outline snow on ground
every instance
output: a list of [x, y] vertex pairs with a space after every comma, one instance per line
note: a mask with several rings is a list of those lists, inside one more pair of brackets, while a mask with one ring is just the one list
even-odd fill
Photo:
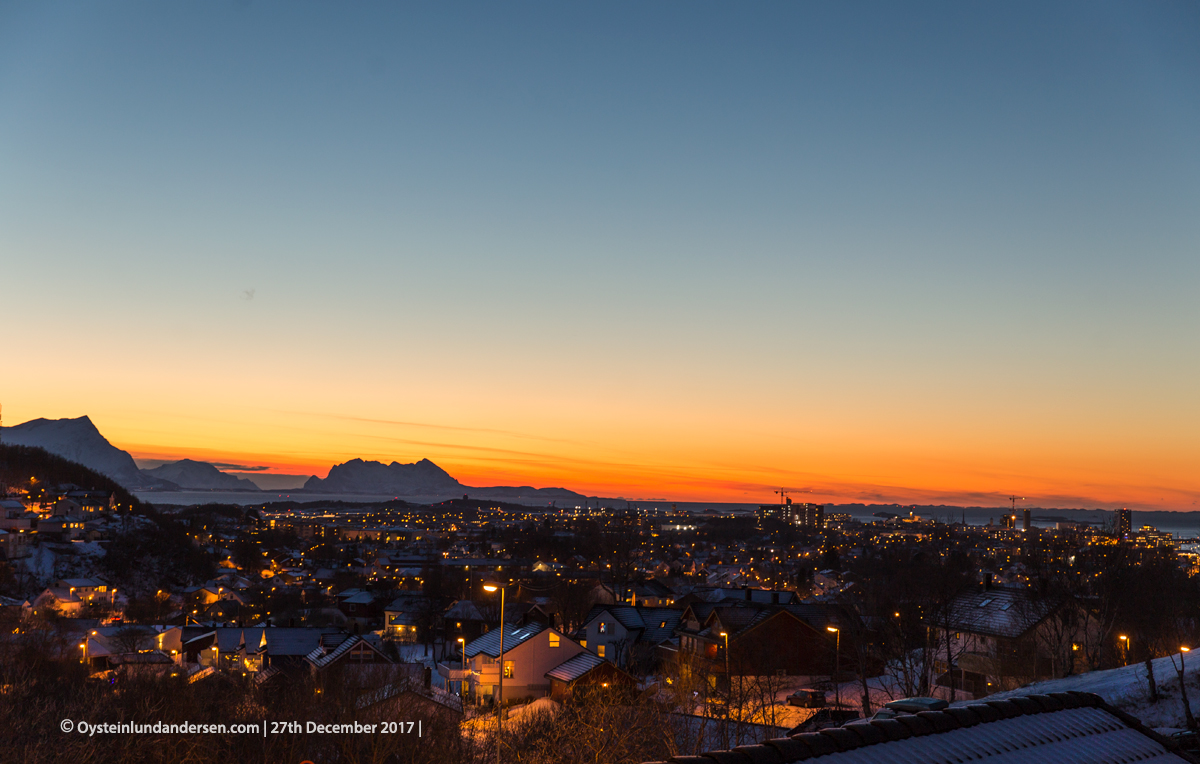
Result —
[[404, 663], [419, 663], [432, 661], [434, 653], [429, 646], [422, 644], [397, 644], [396, 646], [400, 661]]
[[35, 580], [40, 588], [50, 585], [55, 579], [57, 556], [48, 547], [39, 545], [34, 547], [30, 556], [15, 561], [15, 566], [29, 573]]
[[511, 708], [507, 717], [512, 723], [520, 723], [534, 718], [542, 714], [556, 715], [561, 707], [559, 703], [547, 697], [543, 697], [524, 705]]
[[[1144, 663], [1113, 669], [1090, 672], [1060, 679], [1034, 683], [1018, 689], [988, 696], [984, 700], [1001, 700], [1018, 696], [1056, 692], [1077, 691], [1095, 693], [1111, 705], [1136, 717], [1148, 726], [1156, 728], [1182, 728], [1186, 726], [1180, 691], [1179, 681], [1175, 666], [1180, 666], [1181, 653], [1153, 660], [1154, 673], [1160, 696], [1158, 704], [1150, 701], [1149, 685]], [[1200, 714], [1200, 655], [1193, 656], [1183, 655], [1187, 693], [1194, 714]], [[964, 705], [975, 701], [964, 701], [953, 705]]]

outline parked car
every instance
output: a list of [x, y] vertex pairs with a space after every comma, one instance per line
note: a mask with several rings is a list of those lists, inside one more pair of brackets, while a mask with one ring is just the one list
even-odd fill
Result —
[[838, 727], [862, 717], [857, 711], [825, 707], [819, 709], [809, 718], [789, 731], [789, 735], [807, 732], [813, 732], [832, 727]]
[[1183, 751], [1194, 754], [1200, 754], [1200, 738], [1194, 730], [1186, 730], [1173, 733], [1169, 737], [1170, 740], [1180, 747]]
[[787, 704], [793, 706], [805, 708], [819, 708], [826, 706], [826, 697], [824, 692], [816, 689], [800, 689], [787, 696]]
[[914, 714], [924, 711], [933, 711], [942, 710], [949, 707], [949, 703], [941, 699], [925, 697], [915, 697], [896, 700], [887, 703], [873, 715], [871, 719], [887, 719], [894, 718], [899, 715]]

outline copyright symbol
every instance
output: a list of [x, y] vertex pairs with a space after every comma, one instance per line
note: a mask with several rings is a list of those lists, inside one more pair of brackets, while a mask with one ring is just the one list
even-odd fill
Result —
[[61, 728], [64, 733], [70, 733], [74, 728], [74, 724], [72, 720], [68, 719], [64, 719], [60, 725]]

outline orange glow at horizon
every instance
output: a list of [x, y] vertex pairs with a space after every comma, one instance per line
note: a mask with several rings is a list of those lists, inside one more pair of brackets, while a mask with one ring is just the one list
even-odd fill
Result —
[[[589, 496], [668, 501], [715, 501], [754, 504], [775, 501], [774, 490], [788, 488], [796, 501], [1004, 506], [1012, 493], [1027, 497], [1030, 506], [1200, 509], [1195, 438], [1168, 406], [1149, 399], [1118, 416], [1096, 417], [1092, 401], [980, 394], [985, 404], [949, 388], [927, 395], [919, 407], [903, 388], [871, 397], [808, 379], [805, 394], [760, 382], [752, 399], [729, 394], [724, 379], [677, 389], [667, 377], [619, 387], [602, 378], [562, 384], [528, 377], [512, 382], [458, 376], [405, 382], [403, 390], [356, 375], [319, 370], [280, 382], [276, 372], [251, 369], [247, 382], [235, 387], [216, 374], [195, 374], [190, 367], [145, 380], [116, 366], [83, 392], [59, 375], [6, 391], [4, 421], [7, 426], [31, 419], [89, 416], [104, 436], [139, 459], [181, 459], [270, 468], [258, 474], [325, 476], [332, 465], [355, 459], [408, 463], [427, 457], [467, 486], [520, 485], [566, 488]], [[345, 401], [342, 411], [313, 408], [310, 401]], [[381, 380], [400, 375], [376, 371]]]

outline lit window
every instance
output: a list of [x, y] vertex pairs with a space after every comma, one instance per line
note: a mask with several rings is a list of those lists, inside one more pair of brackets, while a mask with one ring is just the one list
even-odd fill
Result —
[[602, 645], [597, 645], [597, 653], [598, 657], [605, 658], [605, 645], [601, 644]]
[[560, 647], [560, 637], [556, 632], [551, 632], [549, 636], [549, 647], [554, 648]]
[[505, 661], [504, 666], [504, 678], [512, 678], [514, 675], [514, 665], [512, 661]]
[[603, 634], [608, 633], [608, 624], [603, 621], [599, 623], [598, 629], [598, 633]]

